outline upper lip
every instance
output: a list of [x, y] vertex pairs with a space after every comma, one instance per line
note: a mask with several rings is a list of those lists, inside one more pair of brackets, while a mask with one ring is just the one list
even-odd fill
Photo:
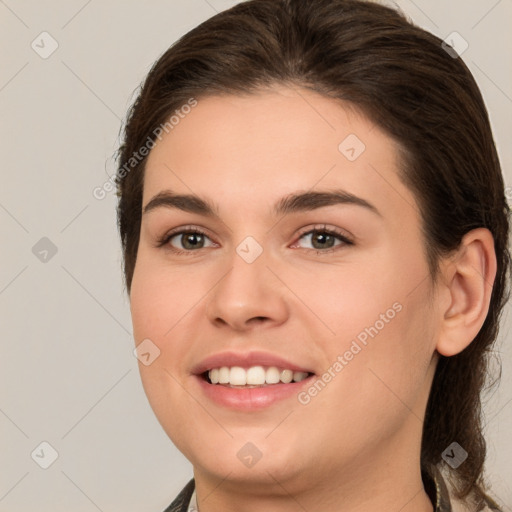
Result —
[[192, 373], [198, 375], [215, 368], [219, 368], [224, 366], [229, 367], [237, 366], [241, 367], [264, 366], [269, 367], [273, 366], [294, 371], [310, 373], [314, 373], [309, 369], [272, 353], [259, 351], [252, 351], [240, 353], [229, 351], [231, 352], [222, 352], [214, 354], [206, 358], [192, 368]]

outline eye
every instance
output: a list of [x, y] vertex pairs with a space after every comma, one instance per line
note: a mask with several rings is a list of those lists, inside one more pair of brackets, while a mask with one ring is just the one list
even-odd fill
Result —
[[215, 245], [205, 233], [196, 228], [192, 228], [188, 229], [182, 229], [179, 231], [174, 231], [165, 235], [158, 243], [158, 247], [168, 246], [173, 251], [177, 253], [189, 253], [203, 248], [215, 246]]
[[[195, 227], [178, 228], [164, 235], [157, 243], [157, 247], [165, 247], [178, 254], [190, 254], [201, 249], [217, 246], [206, 233]], [[299, 235], [298, 241], [291, 247], [299, 247], [325, 254], [347, 245], [354, 245], [354, 242], [350, 240], [344, 232], [324, 226], [317, 226]]]
[[299, 240], [304, 240], [311, 246], [309, 247], [300, 246], [304, 248], [315, 250], [322, 253], [329, 252], [336, 250], [335, 248], [339, 246], [353, 245], [353, 242], [342, 232], [335, 229], [330, 229], [325, 226], [319, 226], [300, 235]]

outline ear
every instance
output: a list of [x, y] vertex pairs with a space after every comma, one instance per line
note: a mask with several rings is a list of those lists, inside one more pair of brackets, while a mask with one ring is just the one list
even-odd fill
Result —
[[452, 356], [462, 351], [474, 340], [481, 328], [486, 318], [488, 312], [492, 290], [496, 274], [497, 267], [493, 236], [489, 230], [484, 228], [478, 228], [467, 233], [463, 238], [457, 251], [441, 265], [443, 294], [449, 297], [442, 311], [441, 327], [436, 348], [439, 353], [444, 356]]

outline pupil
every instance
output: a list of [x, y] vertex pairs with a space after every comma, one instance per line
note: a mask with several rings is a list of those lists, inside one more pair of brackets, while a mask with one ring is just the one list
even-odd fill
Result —
[[197, 239], [201, 239], [202, 235], [195, 233], [189, 233], [191, 234], [183, 235], [183, 239], [182, 242], [184, 247], [188, 249], [196, 249], [201, 244], [201, 240], [198, 241]]
[[319, 240], [320, 246], [315, 248], [325, 248], [325, 246], [330, 247], [332, 247], [332, 244], [328, 242], [333, 242], [334, 238], [330, 235], [323, 233], [317, 233], [313, 238], [313, 245], [316, 246], [315, 242]]

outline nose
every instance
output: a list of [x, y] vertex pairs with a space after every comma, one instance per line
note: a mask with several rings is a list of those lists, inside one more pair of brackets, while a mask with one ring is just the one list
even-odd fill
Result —
[[285, 322], [288, 317], [289, 313], [285, 295], [287, 290], [267, 266], [268, 262], [264, 252], [254, 262], [249, 263], [235, 253], [230, 261], [231, 267], [220, 280], [208, 296], [206, 308], [206, 314], [209, 320], [217, 327], [228, 327], [237, 331], [246, 331], [258, 326], [266, 326], [279, 325]]

